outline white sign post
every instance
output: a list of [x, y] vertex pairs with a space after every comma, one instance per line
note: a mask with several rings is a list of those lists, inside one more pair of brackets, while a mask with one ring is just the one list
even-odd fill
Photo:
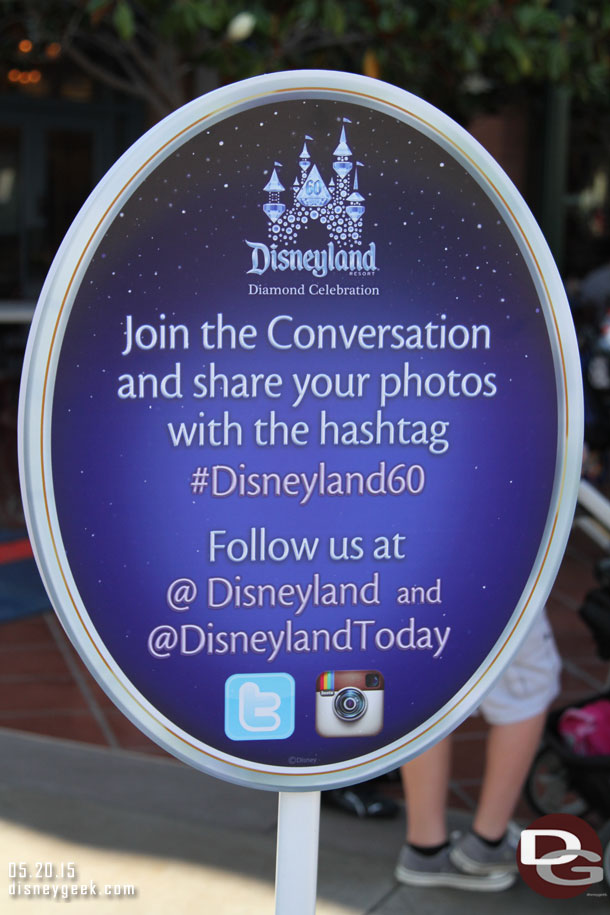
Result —
[[315, 913], [317, 880], [320, 808], [320, 792], [305, 792], [299, 793], [281, 792], [279, 796], [276, 867], [276, 915], [311, 915]]

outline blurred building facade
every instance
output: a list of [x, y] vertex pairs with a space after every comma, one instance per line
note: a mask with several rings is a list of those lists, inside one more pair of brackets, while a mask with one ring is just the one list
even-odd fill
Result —
[[28, 39], [17, 40], [11, 61], [0, 64], [0, 527], [20, 526], [23, 522], [17, 479], [16, 428], [18, 386], [28, 328], [39, 292], [54, 256], [70, 224], [92, 189], [117, 158], [146, 129], [146, 114], [141, 105], [90, 79], [62, 58], [60, 45], [52, 44], [36, 49]]

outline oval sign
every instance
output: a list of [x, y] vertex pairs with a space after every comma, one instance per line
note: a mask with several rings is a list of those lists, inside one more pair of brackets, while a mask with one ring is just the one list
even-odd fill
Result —
[[243, 784], [280, 789], [310, 789], [349, 783], [394, 767], [441, 738], [471, 712], [511, 658], [551, 587], [569, 532], [579, 474], [582, 419], [578, 355], [562, 285], [540, 232], [516, 190], [486, 152], [459, 126], [415, 96], [381, 82], [336, 72], [305, 71], [260, 77], [215, 91], [172, 114], [135, 144], [100, 183], [73, 224], [54, 262], [37, 309], [26, 360], [21, 413], [21, 463], [30, 532], [47, 589], [69, 635], [95, 677], [131, 720], [168, 751], [206, 772]]

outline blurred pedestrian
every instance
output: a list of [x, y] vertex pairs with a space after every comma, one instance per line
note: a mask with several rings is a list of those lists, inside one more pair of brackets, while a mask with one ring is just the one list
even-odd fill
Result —
[[561, 663], [546, 616], [542, 613], [536, 620], [526, 640], [507, 669], [480, 705], [480, 711], [491, 726], [487, 740], [485, 766], [481, 792], [470, 829], [459, 836], [449, 836], [446, 819], [451, 757], [451, 737], [446, 738], [401, 768], [407, 805], [407, 836], [396, 866], [395, 876], [402, 883], [418, 886], [448, 886], [472, 890], [493, 891], [506, 889], [514, 883], [517, 871], [516, 854], [519, 832], [510, 821], [539, 743], [549, 705], [558, 694]]

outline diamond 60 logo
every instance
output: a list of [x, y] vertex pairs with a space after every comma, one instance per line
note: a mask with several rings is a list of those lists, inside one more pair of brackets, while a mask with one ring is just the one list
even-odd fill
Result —
[[[352, 161], [353, 153], [348, 143], [345, 124], [351, 121], [344, 117], [337, 145], [333, 154], [332, 177], [325, 179], [317, 164], [313, 161], [307, 145], [313, 138], [306, 134], [298, 162], [298, 170], [289, 191], [284, 187], [278, 173], [282, 163], [275, 162], [272, 174], [264, 189], [269, 198], [261, 207], [267, 218], [270, 244], [245, 240], [251, 250], [252, 264], [247, 272], [261, 275], [269, 269], [273, 271], [310, 271], [315, 277], [324, 277], [331, 271], [359, 272], [376, 270], [375, 245], [372, 241], [366, 250], [362, 250], [362, 234], [365, 200], [359, 189], [358, 167], [363, 163]], [[329, 238], [327, 246], [323, 249], [280, 248], [279, 245], [295, 245], [299, 236], [312, 222], [324, 227]], [[292, 198], [289, 203], [284, 202], [282, 195]]]
[[604, 879], [601, 841], [591, 826], [580, 818], [570, 815], [555, 814], [542, 817], [521, 832], [521, 839], [517, 852], [517, 862], [521, 875], [530, 888], [545, 897], [556, 899], [575, 897]]

